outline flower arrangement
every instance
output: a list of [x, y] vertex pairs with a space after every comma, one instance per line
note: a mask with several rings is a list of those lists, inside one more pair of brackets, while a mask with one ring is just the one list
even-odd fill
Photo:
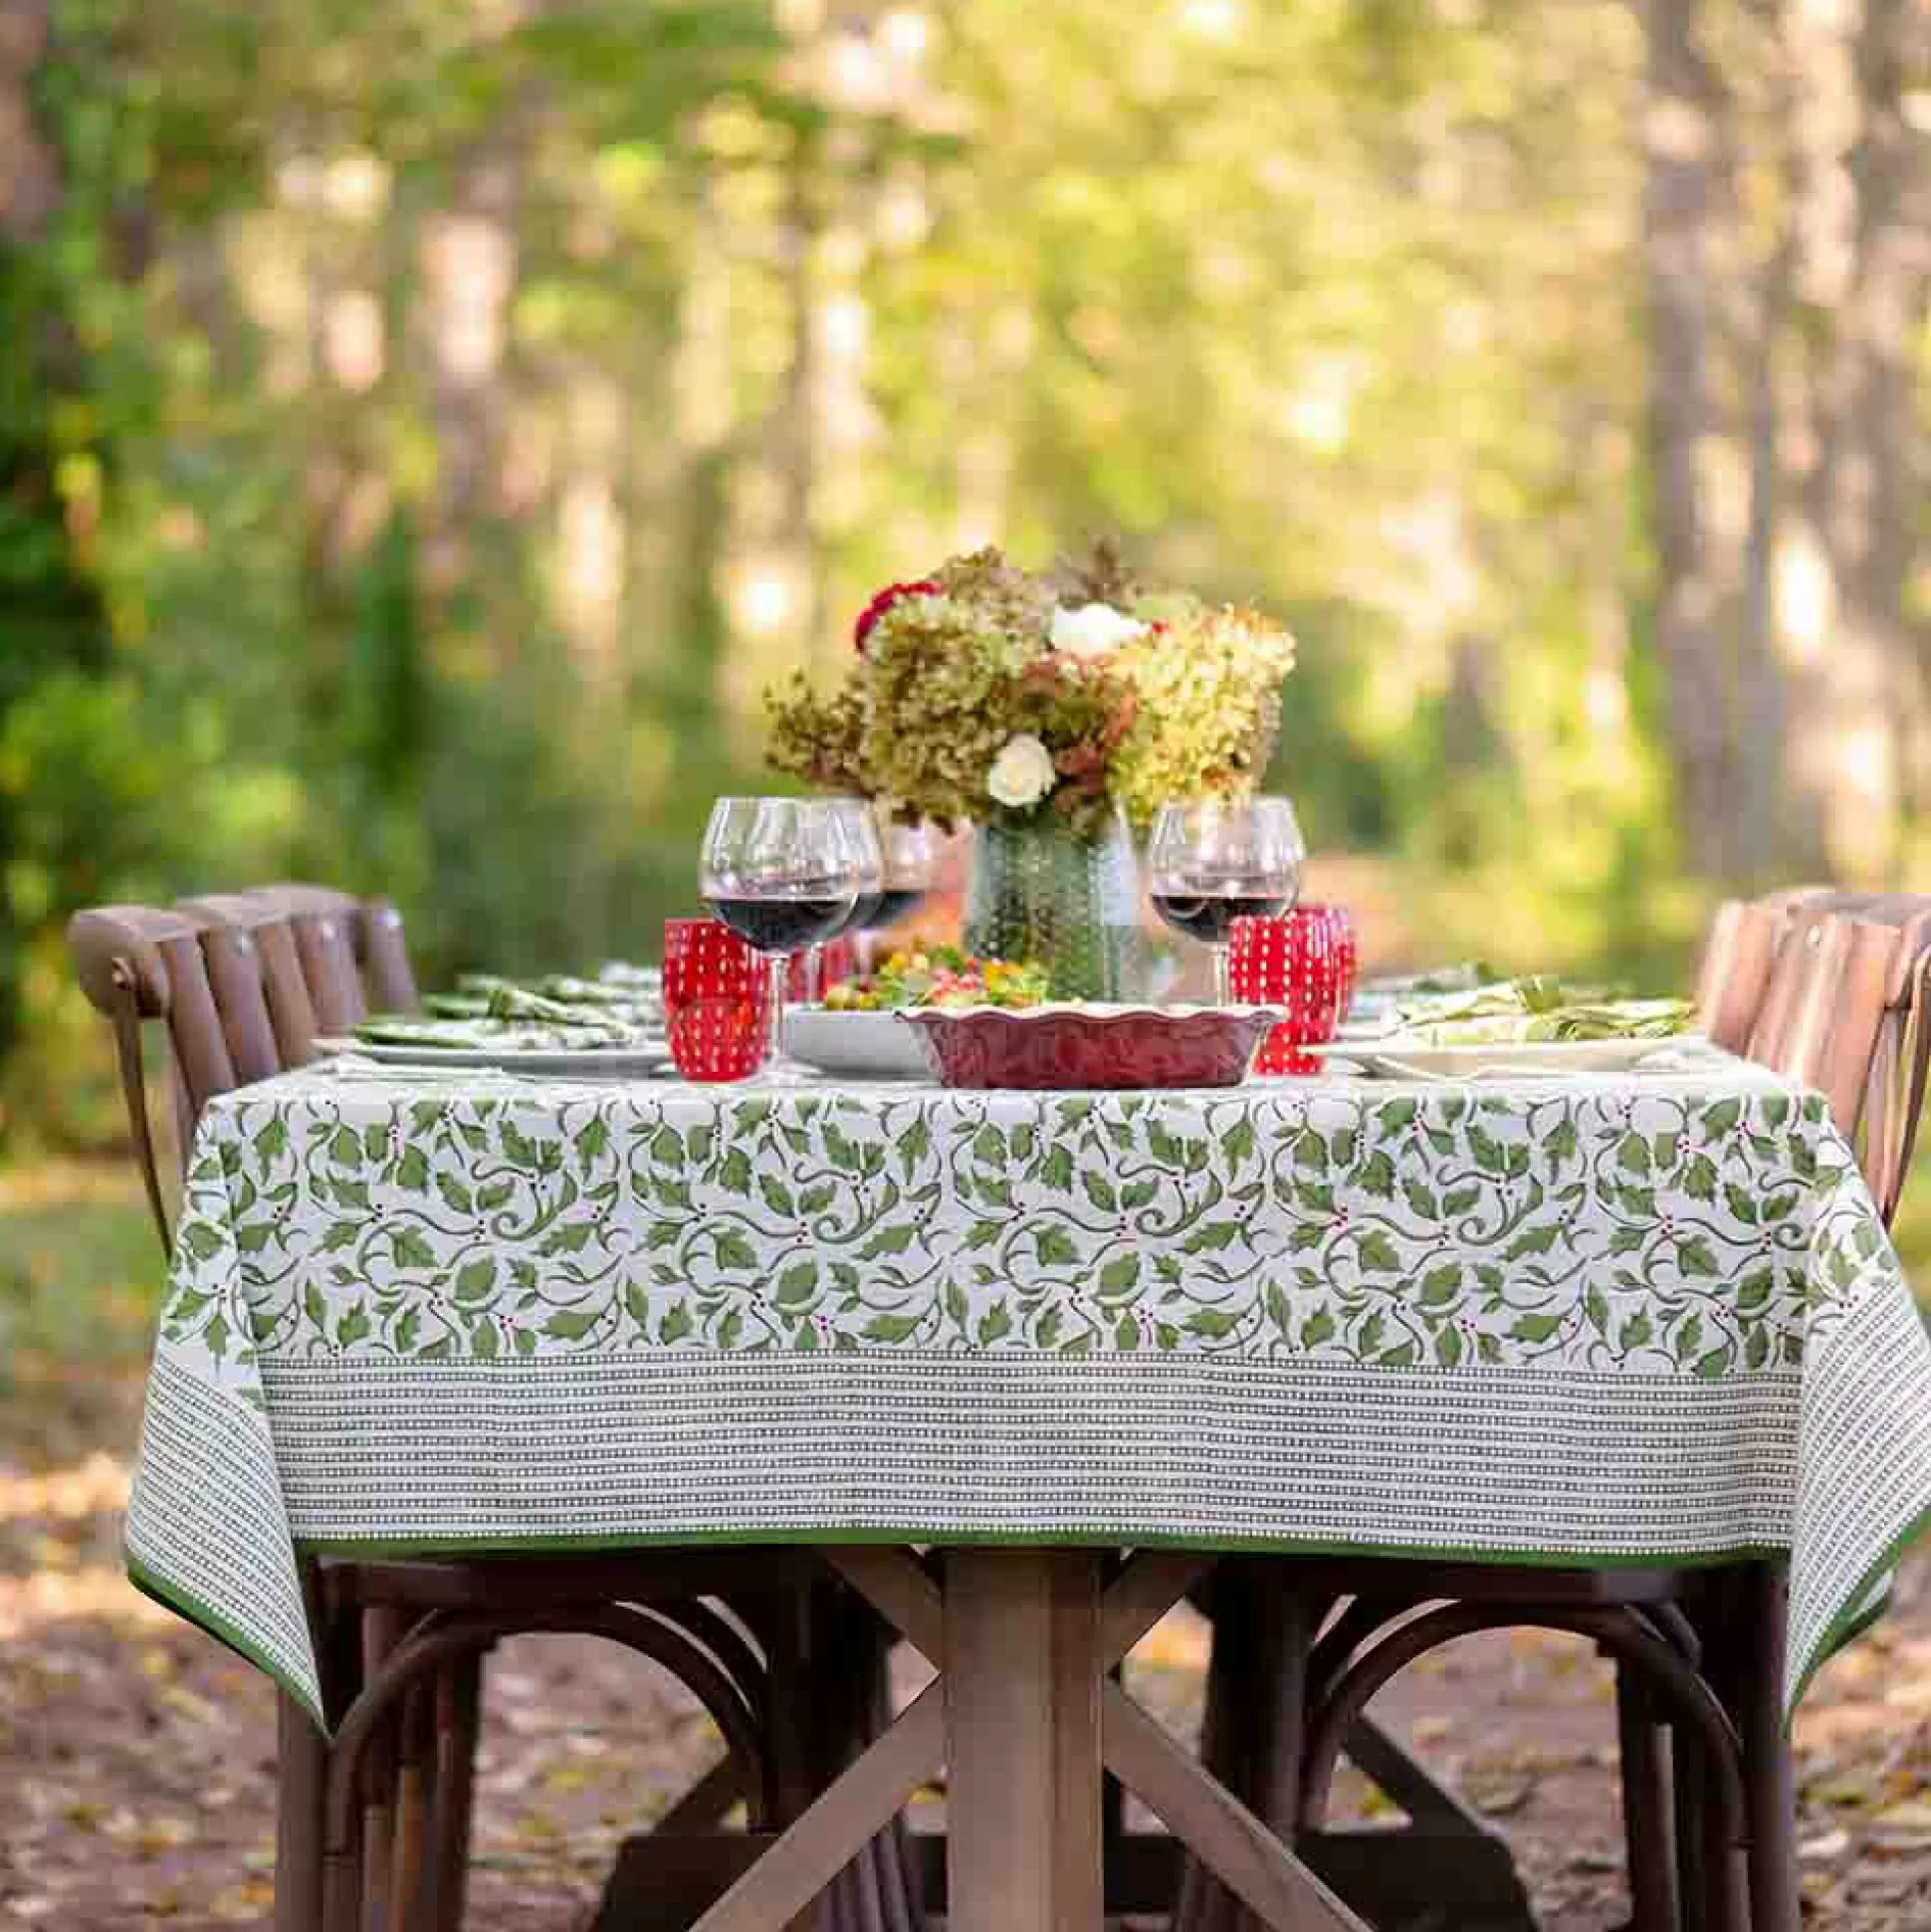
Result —
[[854, 668], [834, 691], [817, 693], [800, 677], [770, 697], [770, 760], [777, 768], [826, 788], [872, 798], [902, 817], [1005, 823], [1054, 822], [1075, 838], [1097, 836], [1120, 806], [1141, 825], [1168, 799], [1252, 788], [1266, 764], [1278, 723], [1279, 687], [1295, 662], [1292, 636], [1250, 608], [1209, 605], [1182, 593], [1144, 593], [1105, 544], [1064, 585], [1015, 565], [994, 547], [954, 558], [930, 576], [885, 586], [869, 601], [854, 627]]

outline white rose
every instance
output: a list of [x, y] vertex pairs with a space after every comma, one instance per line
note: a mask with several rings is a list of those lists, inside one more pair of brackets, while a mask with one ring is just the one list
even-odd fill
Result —
[[1037, 736], [1022, 733], [1009, 739], [989, 768], [986, 781], [988, 793], [998, 803], [1012, 809], [1024, 809], [1036, 803], [1052, 790], [1057, 777], [1051, 753]]
[[1104, 602], [1091, 602], [1074, 609], [1062, 607], [1054, 612], [1049, 639], [1054, 650], [1079, 659], [1093, 659], [1110, 653], [1145, 634], [1150, 627]]

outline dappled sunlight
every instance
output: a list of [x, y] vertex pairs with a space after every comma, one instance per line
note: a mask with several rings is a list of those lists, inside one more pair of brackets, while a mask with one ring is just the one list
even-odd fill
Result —
[[174, 1614], [133, 1589], [120, 1568], [92, 1564], [67, 1569], [58, 1566], [63, 1551], [57, 1544], [52, 1552], [29, 1545], [44, 1566], [22, 1577], [7, 1576], [0, 1564], [0, 1642], [29, 1641], [76, 1621], [96, 1623], [122, 1635], [177, 1626]]
[[129, 1476], [126, 1464], [96, 1449], [69, 1469], [25, 1475], [11, 1473], [0, 1463], [0, 1525], [38, 1516], [72, 1521], [91, 1516], [121, 1511], [125, 1507]]

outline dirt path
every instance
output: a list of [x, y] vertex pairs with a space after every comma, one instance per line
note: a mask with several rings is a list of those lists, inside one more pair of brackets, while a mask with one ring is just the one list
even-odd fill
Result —
[[[125, 1464], [108, 1452], [61, 1453], [60, 1439], [127, 1441], [128, 1406], [115, 1395], [0, 1466], [0, 1923], [100, 1932], [156, 1924], [193, 1928], [266, 1923], [272, 1899], [273, 1711], [267, 1683], [210, 1641], [135, 1596], [119, 1579], [116, 1531]], [[584, 1924], [618, 1838], [652, 1819], [719, 1747], [703, 1716], [659, 1677], [590, 1642], [549, 1638], [509, 1644], [492, 1668], [471, 1932], [564, 1932]], [[1471, 1640], [1401, 1680], [1379, 1705], [1514, 1841], [1552, 1932], [1607, 1932], [1622, 1915], [1609, 1677], [1584, 1643], [1525, 1632]], [[1909, 1569], [1892, 1618], [1821, 1677], [1800, 1724], [1807, 1889], [1817, 1932], [1924, 1932], [1931, 1927], [1931, 1556]], [[1196, 1724], [1205, 1632], [1177, 1614], [1137, 1654], [1134, 1689], [1178, 1731]], [[1350, 1787], [1343, 1810], [1364, 1811], [1365, 1794]], [[917, 1810], [931, 1824], [937, 1798]]]

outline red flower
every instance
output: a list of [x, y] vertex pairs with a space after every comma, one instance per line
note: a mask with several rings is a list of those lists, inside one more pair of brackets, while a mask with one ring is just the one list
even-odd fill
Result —
[[902, 597], [918, 594], [941, 594], [942, 586], [931, 578], [889, 584], [875, 594], [857, 619], [853, 634], [854, 648], [863, 655], [870, 631], [886, 610]]

